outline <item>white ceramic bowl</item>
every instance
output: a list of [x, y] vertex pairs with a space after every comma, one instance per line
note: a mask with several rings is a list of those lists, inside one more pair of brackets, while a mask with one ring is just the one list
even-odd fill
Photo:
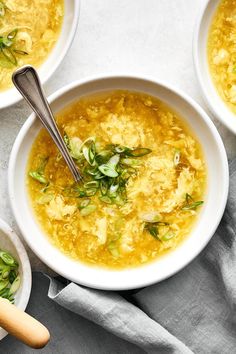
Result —
[[[50, 78], [61, 63], [69, 49], [72, 43], [74, 37], [76, 33], [78, 23], [80, 8], [80, 0], [64, 0], [65, 4], [65, 10], [64, 19], [61, 32], [58, 40], [56, 44], [46, 60], [38, 69], [41, 79], [43, 84]], [[22, 97], [14, 87], [10, 88], [10, 89], [0, 92], [0, 109], [10, 106], [14, 104], [22, 99]]]
[[208, 0], [201, 12], [198, 20], [196, 26], [193, 39], [193, 56], [196, 74], [205, 100], [213, 114], [226, 126], [234, 133], [236, 134], [236, 117], [234, 113], [232, 113], [228, 107], [219, 95], [216, 89], [212, 80], [208, 65], [207, 50], [207, 44], [209, 29], [213, 19], [216, 10], [221, 0]]
[[[24, 311], [28, 303], [31, 290], [31, 282], [32, 284], [31, 275], [31, 269], [28, 257], [24, 247], [17, 235], [14, 232], [4, 221], [0, 219], [0, 249], [8, 251], [19, 263], [19, 271], [21, 278], [21, 285], [15, 296], [15, 305]], [[4, 338], [8, 333], [0, 327], [0, 340]]]
[[195, 133], [202, 145], [208, 168], [208, 186], [205, 198], [205, 202], [198, 222], [191, 235], [174, 251], [147, 265], [136, 268], [117, 271], [91, 267], [69, 258], [52, 245], [44, 235], [35, 219], [28, 201], [25, 179], [27, 161], [32, 144], [42, 125], [33, 113], [22, 128], [14, 144], [11, 154], [9, 165], [9, 195], [14, 215], [26, 241], [39, 258], [55, 271], [73, 281], [91, 287], [109, 290], [128, 289], [142, 287], [162, 280], [174, 274], [195, 258], [208, 242], [214, 233], [221, 219], [225, 207], [228, 190], [228, 167], [226, 153], [221, 139], [213, 123], [199, 105], [190, 98], [180, 91], [157, 81], [152, 81], [147, 79], [128, 76], [102, 77], [73, 83], [57, 91], [49, 99], [53, 111], [57, 112], [70, 103], [82, 96], [105, 90], [124, 89], [148, 93], [159, 98], [168, 104], [183, 117]]

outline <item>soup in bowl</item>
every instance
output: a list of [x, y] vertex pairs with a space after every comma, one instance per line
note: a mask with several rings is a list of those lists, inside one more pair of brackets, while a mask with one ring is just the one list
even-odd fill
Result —
[[14, 71], [23, 65], [30, 64], [38, 68], [44, 82], [51, 76], [61, 62], [69, 48], [75, 33], [77, 27], [79, 12], [79, 1], [56, 0], [5, 0], [0, 2], [0, 81], [0, 108], [6, 107], [18, 101], [21, 97], [14, 87], [11, 78]]
[[236, 3], [234, 0], [230, 1], [224, 0], [208, 0], [201, 13], [197, 22], [193, 44], [193, 53], [196, 72], [199, 82], [205, 98], [213, 113], [218, 117], [221, 122], [229, 128], [232, 132], [236, 133], [236, 86], [235, 49], [236, 27]]
[[[83, 181], [76, 185], [56, 146], [33, 114], [25, 124], [13, 147], [9, 168], [9, 190], [14, 213], [25, 239], [37, 255], [54, 270], [71, 280], [92, 287], [106, 289], [125, 289], [139, 287], [164, 279], [179, 270], [197, 255], [211, 237], [221, 218], [225, 205], [228, 187], [228, 177], [227, 160], [222, 142], [214, 126], [202, 110], [188, 98], [162, 84], [143, 79], [128, 77], [111, 77], [91, 80], [71, 85], [59, 91], [50, 99], [60, 129], [72, 157], [82, 173]], [[219, 181], [221, 181], [222, 193], [215, 193]]]

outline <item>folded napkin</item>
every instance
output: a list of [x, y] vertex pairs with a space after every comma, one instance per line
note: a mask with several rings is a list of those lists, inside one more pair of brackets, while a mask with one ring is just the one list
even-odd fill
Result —
[[230, 188], [228, 202], [224, 216], [218, 229], [208, 246], [190, 265], [173, 277], [160, 283], [135, 292], [108, 292], [86, 288], [72, 283], [66, 285], [51, 278], [48, 296], [60, 305], [96, 323], [117, 336], [138, 346], [148, 353], [172, 353], [177, 354], [200, 353], [204, 354], [209, 353], [229, 354], [236, 352], [236, 243], [235, 235], [236, 229], [236, 160], [230, 164]]

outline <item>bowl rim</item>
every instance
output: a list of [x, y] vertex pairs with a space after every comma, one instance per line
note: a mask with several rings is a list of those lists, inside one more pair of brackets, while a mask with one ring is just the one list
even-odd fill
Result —
[[[16, 306], [24, 311], [25, 311], [26, 308], [28, 304], [31, 292], [32, 284], [32, 275], [30, 262], [27, 253], [23, 244], [19, 237], [15, 232], [4, 220], [0, 218], [0, 229], [7, 237], [14, 246], [16, 250], [17, 256], [18, 256], [20, 260], [24, 259], [24, 263], [22, 264], [22, 268], [23, 282], [24, 286], [22, 288], [22, 292], [18, 302]], [[4, 333], [0, 333], [0, 340], [4, 338], [8, 333], [4, 330], [2, 329], [0, 330]]]
[[[65, 45], [63, 49], [60, 53], [55, 59], [54, 65], [50, 67], [52, 68], [48, 71], [47, 72], [42, 80], [42, 85], [46, 84], [48, 81], [53, 75], [63, 61], [72, 44], [76, 34], [78, 26], [80, 13], [81, 1], [82, 0], [73, 0], [75, 8], [74, 14], [73, 15], [73, 19], [71, 27], [68, 38]], [[12, 87], [6, 90], [2, 91], [4, 93], [8, 91], [12, 93], [12, 98], [11, 102], [4, 104], [4, 101], [0, 106], [0, 110], [11, 106], [23, 100], [23, 98], [14, 87]], [[59, 41], [60, 36], [60, 34], [58, 39]], [[1, 96], [1, 91], [0, 93], [0, 98]], [[47, 61], [47, 57], [46, 60], [44, 61]], [[39, 67], [40, 68], [41, 64]]]
[[[204, 82], [203, 75], [201, 68], [199, 56], [200, 51], [199, 46], [200, 46], [201, 30], [202, 22], [204, 17], [207, 12], [208, 7], [210, 3], [216, 0], [207, 0], [202, 7], [200, 11], [197, 19], [195, 25], [192, 42], [192, 54], [195, 72], [199, 85], [201, 89], [202, 97], [212, 113], [216, 116], [218, 120], [232, 132], [236, 135], [236, 128], [232, 126], [230, 119], [226, 119], [224, 114], [220, 114], [218, 109], [213, 103], [211, 97]], [[228, 111], [230, 116], [231, 110], [222, 99], [218, 93], [213, 82], [209, 72], [209, 77], [216, 92], [218, 98], [220, 102], [224, 103], [225, 108], [227, 108], [226, 112]], [[221, 0], [217, 0], [218, 3], [217, 6], [218, 6]], [[208, 34], [209, 32], [209, 26], [208, 28]], [[211, 21], [213, 18], [211, 16]], [[207, 51], [207, 48], [204, 49]]]
[[[169, 84], [164, 81], [153, 79], [147, 76], [142, 76], [138, 74], [122, 74], [102, 74], [81, 79], [73, 82], [59, 89], [47, 98], [50, 103], [51, 103], [71, 90], [81, 85], [91, 83], [95, 81], [110, 79], [129, 79], [142, 80], [157, 85], [161, 86], [170, 91], [179, 97], [194, 109], [201, 117], [201, 118], [206, 124], [213, 138], [217, 143], [223, 168], [224, 184], [224, 192], [222, 195], [222, 202], [218, 211], [218, 215], [211, 227], [211, 230], [200, 246], [192, 251], [190, 255], [188, 253], [180, 265], [171, 270], [168, 274], [157, 277], [153, 277], [152, 281], [143, 279], [142, 280], [136, 279], [131, 286], [123, 285], [119, 284], [115, 286], [93, 284], [89, 281], [79, 282], [83, 285], [92, 288], [107, 290], [125, 290], [145, 287], [161, 281], [177, 273], [191, 262], [203, 250], [214, 234], [220, 222], [224, 212], [228, 196], [229, 182], [229, 170], [227, 156], [223, 142], [214, 124], [206, 113], [198, 103], [180, 89], [175, 86]], [[22, 127], [14, 143], [10, 156], [8, 172], [8, 188], [11, 206], [13, 214], [22, 233], [27, 243], [28, 243], [24, 226], [18, 213], [18, 209], [15, 202], [14, 193], [14, 166], [17, 160], [18, 151], [24, 138], [32, 124], [36, 121], [36, 115], [32, 113]], [[41, 254], [34, 245], [30, 244], [28, 245], [38, 257], [50, 268], [64, 277], [78, 284], [78, 277], [75, 275], [62, 270], [58, 271], [58, 267], [54, 265], [53, 260], [48, 259]], [[91, 268], [88, 264], [87, 268]]]

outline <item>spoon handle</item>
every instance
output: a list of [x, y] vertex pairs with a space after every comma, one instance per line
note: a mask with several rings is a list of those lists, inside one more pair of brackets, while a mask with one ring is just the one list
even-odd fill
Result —
[[21, 68], [17, 69], [13, 74], [12, 79], [14, 84], [18, 90], [28, 103], [36, 114], [40, 119], [42, 123], [49, 133], [56, 144], [67, 164], [76, 182], [82, 181], [82, 178], [78, 170], [78, 169], [70, 155], [62, 137], [58, 128], [47, 100], [42, 88], [39, 77], [35, 69], [31, 65], [26, 65]]
[[36, 349], [43, 348], [48, 342], [50, 338], [49, 332], [45, 326], [32, 317], [13, 305], [6, 299], [0, 297], [0, 326], [5, 329], [8, 333], [12, 335], [27, 345], [31, 347]]

